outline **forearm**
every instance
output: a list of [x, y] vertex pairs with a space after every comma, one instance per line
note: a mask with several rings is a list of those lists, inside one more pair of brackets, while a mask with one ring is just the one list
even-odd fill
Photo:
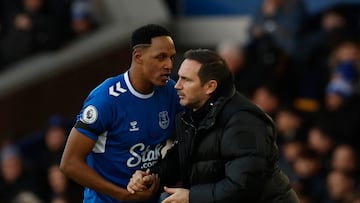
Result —
[[99, 192], [109, 195], [116, 199], [121, 200], [128, 200], [130, 194], [127, 190], [116, 185], [107, 180], [102, 177], [85, 163], [80, 161], [70, 161], [68, 162], [62, 162], [60, 167], [64, 174], [76, 182], [84, 187], [87, 187]]
[[142, 200], [146, 200], [150, 198], [153, 191], [148, 190], [147, 192], [141, 193], [134, 195], [128, 192], [125, 188], [121, 188], [121, 187], [104, 178], [87, 164], [86, 159], [91, 152], [95, 144], [95, 141], [80, 133], [77, 129], [73, 128], [71, 132], [64, 150], [60, 165], [60, 168], [64, 174], [75, 181], [81, 185], [92, 189], [96, 191], [107, 195], [119, 200], [128, 201]]

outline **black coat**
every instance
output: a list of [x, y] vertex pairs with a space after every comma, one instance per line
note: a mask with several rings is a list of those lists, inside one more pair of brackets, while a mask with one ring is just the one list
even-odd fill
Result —
[[160, 177], [163, 184], [173, 184], [177, 181], [181, 181], [183, 187], [190, 189], [190, 203], [239, 202], [298, 202], [296, 195], [290, 187], [288, 179], [280, 170], [278, 166], [278, 149], [276, 145], [276, 133], [272, 119], [242, 95], [236, 93], [228, 97], [221, 97], [214, 103], [210, 105], [209, 111], [196, 128], [190, 121], [186, 112], [179, 114], [176, 121], [176, 132], [177, 136], [174, 146], [168, 152], [159, 169]]

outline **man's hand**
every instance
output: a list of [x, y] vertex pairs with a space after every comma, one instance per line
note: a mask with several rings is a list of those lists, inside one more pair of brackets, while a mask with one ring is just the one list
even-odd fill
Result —
[[159, 189], [160, 185], [160, 181], [158, 175], [156, 175], [152, 174], [153, 177], [151, 186], [142, 191], [138, 191], [135, 193], [129, 193], [125, 198], [121, 199], [119, 198], [120, 200], [125, 201], [147, 201], [154, 197], [153, 196], [157, 194], [157, 192]]
[[188, 189], [180, 188], [172, 188], [164, 187], [164, 191], [170, 194], [170, 196], [169, 196], [160, 203], [189, 203], [189, 191]]
[[148, 169], [145, 171], [137, 170], [132, 176], [127, 186], [127, 189], [130, 193], [135, 194], [133, 193], [144, 191], [148, 189], [148, 186], [152, 185], [154, 181], [155, 177], [155, 175], [150, 173], [150, 170]]

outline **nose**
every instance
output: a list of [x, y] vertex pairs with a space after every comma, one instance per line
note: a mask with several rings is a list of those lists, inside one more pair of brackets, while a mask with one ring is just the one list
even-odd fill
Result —
[[180, 79], [179, 78], [174, 87], [174, 88], [178, 90], [181, 89]]
[[165, 63], [164, 66], [164, 68], [170, 70], [170, 72], [173, 68], [173, 60], [170, 58], [168, 58]]

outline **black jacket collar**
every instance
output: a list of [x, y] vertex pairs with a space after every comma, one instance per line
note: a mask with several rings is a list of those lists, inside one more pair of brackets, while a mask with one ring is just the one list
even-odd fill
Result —
[[195, 112], [191, 109], [186, 109], [185, 113], [183, 117], [185, 121], [193, 125], [197, 128], [199, 129], [204, 128], [210, 128], [215, 122], [215, 118], [218, 113], [222, 108], [225, 103], [235, 94], [235, 88], [233, 87], [227, 91], [222, 91], [222, 94], [216, 95], [215, 95], [208, 100], [203, 106], [196, 111]]

